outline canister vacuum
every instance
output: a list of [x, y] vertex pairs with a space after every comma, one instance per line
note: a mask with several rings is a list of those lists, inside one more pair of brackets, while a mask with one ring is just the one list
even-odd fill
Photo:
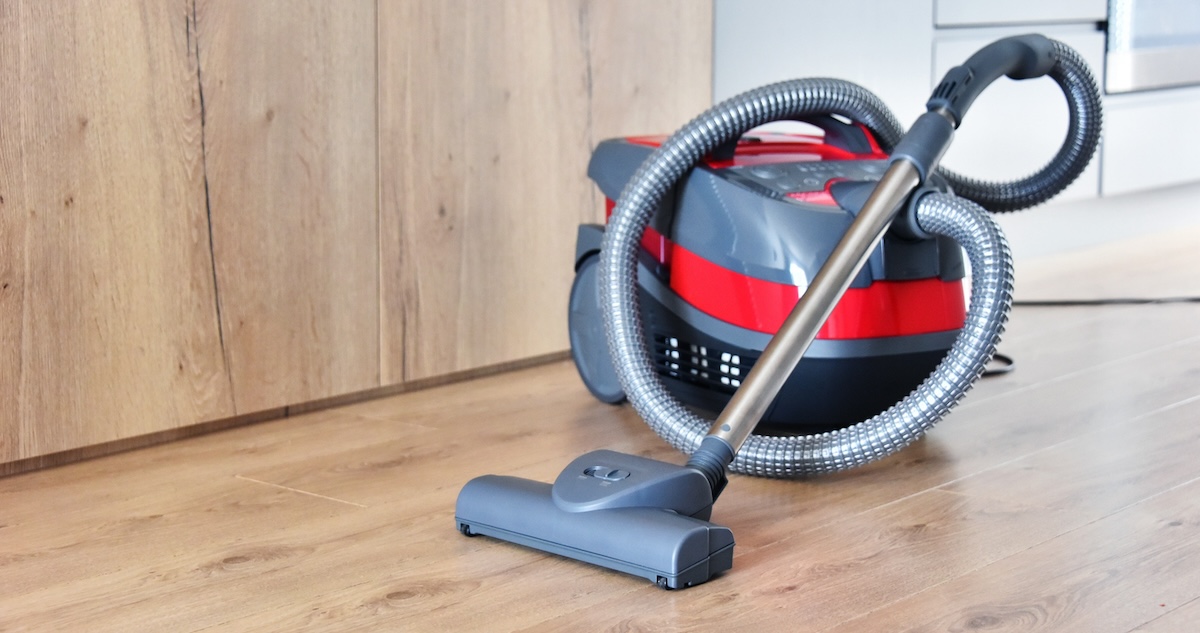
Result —
[[[660, 437], [690, 457], [684, 466], [601, 449], [569, 463], [553, 484], [497, 475], [478, 476], [463, 487], [456, 504], [456, 525], [464, 535], [486, 535], [647, 578], [668, 589], [697, 585], [732, 567], [734, 540], [730, 529], [709, 521], [714, 502], [728, 483], [725, 471], [784, 478], [815, 476], [859, 466], [901, 450], [943, 418], [977, 380], [994, 354], [1011, 305], [1012, 263], [1005, 237], [988, 213], [1030, 208], [1055, 196], [1079, 176], [1098, 147], [1101, 122], [1100, 94], [1086, 65], [1071, 48], [1036, 34], [992, 42], [947, 74], [927, 101], [927, 109], [906, 133], [880, 99], [858, 85], [835, 79], [799, 79], [761, 87], [715, 105], [670, 136], [607, 140], [596, 148], [588, 173], [611, 202], [607, 224], [579, 227], [569, 321], [573, 359], [588, 390], [605, 402], [628, 401]], [[1048, 76], [1063, 89], [1071, 119], [1064, 144], [1049, 164], [1027, 178], [1002, 184], [970, 180], [937, 166], [974, 99], [1001, 75], [1020, 80]], [[820, 128], [822, 136], [751, 132], [765, 123], [798, 120]]]

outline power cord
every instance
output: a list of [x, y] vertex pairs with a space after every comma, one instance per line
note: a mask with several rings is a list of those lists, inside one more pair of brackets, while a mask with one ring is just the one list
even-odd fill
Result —
[[[1181, 296], [1177, 297], [1147, 298], [1132, 298], [1066, 299], [1028, 300], [1012, 301], [1013, 307], [1070, 307], [1093, 306], [1130, 305], [1157, 305], [1191, 303], [1200, 303], [1200, 296]], [[1015, 361], [1009, 356], [999, 353], [994, 353], [992, 361], [982, 374], [981, 377], [992, 377], [1009, 373], [1015, 369]]]
[[1014, 370], [1015, 364], [1012, 358], [1006, 355], [996, 352], [993, 356], [991, 361], [981, 376], [986, 378], [1009, 373]]
[[1144, 305], [1190, 303], [1200, 303], [1200, 296], [1182, 296], [1178, 297], [1146, 298], [1130, 298], [1074, 299], [1042, 300], [1025, 300], [1013, 301], [1012, 306], [1017, 307], [1064, 307], [1087, 306], [1126, 305]]

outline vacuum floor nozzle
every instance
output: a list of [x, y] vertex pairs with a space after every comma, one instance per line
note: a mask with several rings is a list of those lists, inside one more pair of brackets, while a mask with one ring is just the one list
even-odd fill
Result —
[[460, 492], [456, 507], [456, 521], [462, 534], [489, 536], [645, 578], [665, 588], [681, 588], [705, 582], [713, 576], [731, 568], [734, 543], [731, 529], [705, 521], [712, 506], [711, 488], [702, 474], [689, 468], [611, 451], [596, 451], [580, 457], [564, 470], [554, 485], [515, 477], [488, 475], [472, 479]]

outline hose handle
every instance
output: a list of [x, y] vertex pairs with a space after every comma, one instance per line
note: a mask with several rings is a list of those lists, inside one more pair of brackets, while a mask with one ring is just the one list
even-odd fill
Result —
[[961, 65], [951, 69], [934, 90], [926, 105], [929, 111], [944, 111], [951, 115], [957, 129], [968, 109], [983, 90], [1002, 75], [1018, 80], [1040, 77], [1049, 73], [1058, 60], [1051, 40], [1039, 34], [1027, 34], [1000, 39], [979, 50]]
[[921, 115], [892, 151], [891, 162], [906, 160], [916, 167], [922, 184], [931, 175], [950, 144], [967, 110], [980, 93], [1002, 75], [1017, 79], [1027, 79], [1043, 76], [1051, 72], [1059, 60], [1052, 40], [1036, 33], [1000, 39], [980, 49], [961, 65], [951, 69], [937, 86], [927, 104], [927, 111]]

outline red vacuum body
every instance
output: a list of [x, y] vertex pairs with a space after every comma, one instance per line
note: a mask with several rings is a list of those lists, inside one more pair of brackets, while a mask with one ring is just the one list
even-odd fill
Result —
[[[752, 133], [714, 152], [676, 188], [654, 215], [642, 239], [638, 279], [646, 341], [663, 382], [684, 403], [713, 412], [720, 411], [818, 271], [886, 167], [886, 156], [865, 126], [828, 116], [805, 119], [825, 134]], [[761, 423], [766, 431], [809, 433], [837, 429], [867, 419], [908, 394], [945, 355], [965, 320], [961, 248], [947, 239], [923, 239], [889, 232], [838, 304]], [[620, 402], [624, 397], [607, 352], [597, 286], [597, 265], [603, 225], [581, 225], [577, 241], [576, 278], [571, 295], [570, 328], [573, 357], [584, 383], [601, 401]], [[610, 213], [626, 181], [665, 137], [646, 136], [607, 140], [596, 147], [588, 173], [605, 195]]]

